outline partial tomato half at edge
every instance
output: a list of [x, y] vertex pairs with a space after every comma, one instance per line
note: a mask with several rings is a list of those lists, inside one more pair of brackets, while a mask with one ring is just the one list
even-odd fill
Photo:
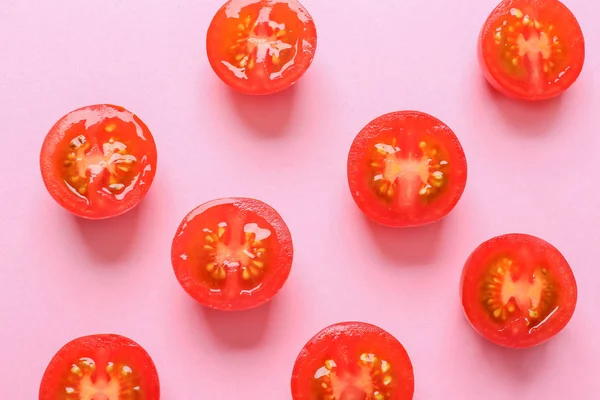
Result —
[[205, 306], [221, 310], [241, 310], [253, 308], [267, 302], [279, 292], [290, 274], [293, 257], [293, 246], [290, 231], [280, 215], [270, 206], [256, 199], [244, 198], [225, 198], [207, 202], [193, 210], [182, 220], [173, 240], [171, 258], [175, 274], [183, 289], [194, 299]]
[[311, 64], [315, 54], [317, 42], [317, 32], [312, 18], [305, 8], [296, 0], [229, 0], [215, 15], [208, 29], [206, 46], [210, 65], [222, 81], [237, 91], [245, 94], [262, 95], [275, 93], [290, 87], [304, 74]]
[[585, 47], [583, 33], [577, 20], [570, 10], [558, 0], [505, 0], [498, 5], [487, 19], [480, 34], [478, 45], [479, 62], [486, 78], [493, 87], [509, 97], [531, 101], [548, 99], [558, 96], [566, 90], [577, 80], [583, 67], [585, 55]]
[[364, 322], [345, 322], [332, 325], [317, 333], [304, 347], [298, 356], [294, 366], [291, 381], [292, 400], [340, 400], [349, 399], [382, 400], [409, 400], [413, 398], [414, 388], [414, 372], [408, 353], [399, 341], [389, 333], [378, 327]]
[[40, 164], [43, 181], [50, 195], [64, 208], [75, 215], [90, 219], [100, 219], [118, 216], [134, 208], [146, 195], [153, 181], [156, 172], [157, 152], [153, 137], [146, 125], [134, 114], [120, 106], [103, 104], [85, 107], [72, 111], [60, 119], [48, 133], [43, 143], [40, 156]]
[[462, 146], [453, 131], [445, 124], [433, 116], [417, 111], [401, 111], [382, 115], [371, 122], [361, 130], [354, 140], [349, 151], [347, 168], [349, 187], [354, 200], [363, 213], [374, 222], [391, 227], [407, 227], [423, 225], [437, 221], [444, 217], [455, 207], [462, 195], [466, 185], [467, 175], [467, 162]]
[[113, 400], [160, 400], [160, 389], [158, 373], [150, 356], [140, 345], [128, 338], [119, 335], [109, 334], [100, 334], [81, 337], [69, 342], [56, 353], [45, 370], [41, 383], [39, 393], [39, 400], [90, 400], [94, 399]]
[[534, 236], [523, 234], [507, 234], [490, 239], [476, 248], [465, 263], [461, 280], [461, 293], [463, 309], [468, 320], [475, 330], [485, 338], [499, 345], [514, 348], [532, 347], [548, 340], [560, 332], [569, 322], [574, 312], [577, 300], [577, 287], [574, 275], [565, 257], [551, 244]]

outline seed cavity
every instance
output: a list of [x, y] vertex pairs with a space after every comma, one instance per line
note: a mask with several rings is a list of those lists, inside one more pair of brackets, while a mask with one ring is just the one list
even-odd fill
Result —
[[377, 399], [390, 400], [392, 395], [391, 391], [393, 386], [394, 378], [392, 371], [392, 365], [386, 360], [373, 353], [361, 353], [357, 360], [357, 368], [351, 368], [355, 372], [351, 375], [346, 374], [342, 375], [337, 375], [337, 365], [334, 359], [327, 359], [320, 367], [316, 369], [313, 376], [314, 382], [313, 387], [319, 388], [319, 399], [338, 400], [340, 399], [334, 395], [341, 393], [348, 388], [354, 388], [360, 391], [370, 394], [372, 393], [372, 397], [364, 397], [367, 399]]
[[[271, 20], [266, 22], [261, 19], [247, 15], [244, 17], [240, 17], [237, 27], [236, 41], [229, 48], [229, 53], [231, 62], [224, 61], [222, 62], [233, 71], [235, 75], [241, 78], [247, 78], [246, 72], [255, 68], [256, 64], [266, 62], [268, 59], [273, 66], [281, 66], [281, 69], [292, 57], [295, 52], [294, 47], [291, 42], [296, 39], [291, 36], [291, 32], [282, 24], [277, 23]], [[272, 72], [271, 78], [278, 76], [282, 72]]]
[[488, 311], [491, 318], [499, 323], [504, 324], [509, 320], [524, 318], [527, 326], [535, 326], [543, 320], [556, 307], [556, 293], [553, 289], [554, 279], [549, 274], [548, 268], [536, 268], [532, 270], [514, 263], [513, 259], [506, 257], [501, 257], [490, 264], [481, 286], [482, 306]]
[[[511, 73], [528, 73], [532, 79], [532, 84], [539, 85], [556, 77], [560, 78], [559, 73], [564, 71], [557, 69], [551, 60], [556, 60], [562, 52], [564, 45], [558, 36], [551, 34], [554, 25], [545, 26], [543, 22], [537, 20], [526, 14], [520, 8], [512, 8], [506, 16], [493, 32], [493, 39], [505, 61], [505, 68]], [[529, 59], [531, 66], [530, 70], [525, 69], [525, 58]], [[526, 35], [522, 34], [522, 29], [528, 29]]]
[[[130, 176], [131, 168], [137, 161], [136, 157], [128, 153], [127, 145], [114, 137], [110, 137], [101, 147], [101, 151], [92, 147], [84, 134], [77, 136], [69, 142], [69, 148], [62, 162], [64, 169], [65, 183], [82, 196], [87, 196], [93, 188], [88, 186], [93, 182], [97, 182], [104, 192], [116, 195], [122, 193], [135, 177]], [[116, 124], [109, 124], [104, 127], [105, 132], [112, 132], [116, 130]]]
[[[387, 202], [391, 202], [401, 193], [406, 193], [414, 190], [414, 194], [426, 198], [432, 198], [441, 192], [447, 181], [448, 161], [444, 159], [442, 152], [438, 147], [425, 141], [419, 143], [420, 154], [405, 152], [399, 147], [397, 138], [395, 136], [386, 141], [379, 139], [373, 146], [368, 164], [372, 178], [373, 191], [378, 197]], [[418, 187], [414, 188], [415, 182], [416, 178]]]
[[231, 243], [232, 237], [237, 237], [234, 231], [227, 235], [229, 228], [225, 222], [218, 224], [215, 229], [207, 228], [203, 229], [203, 238], [202, 249], [210, 261], [204, 265], [204, 269], [217, 289], [225, 279], [232, 273], [237, 273], [239, 278], [246, 286], [250, 285], [255, 286], [262, 276], [266, 268], [265, 258], [268, 252], [264, 242], [269, 239], [272, 231], [258, 227], [254, 222], [244, 225], [244, 241], [237, 249], [235, 243]]
[[72, 374], [65, 381], [64, 386], [65, 400], [100, 399], [139, 400], [141, 388], [139, 372], [133, 370], [130, 366], [123, 364], [116, 364], [112, 361], [107, 362], [106, 366], [103, 366], [108, 376], [104, 379], [99, 379], [95, 377], [94, 368], [89, 367], [97, 365], [91, 358], [80, 359], [80, 360], [71, 366], [71, 370]]

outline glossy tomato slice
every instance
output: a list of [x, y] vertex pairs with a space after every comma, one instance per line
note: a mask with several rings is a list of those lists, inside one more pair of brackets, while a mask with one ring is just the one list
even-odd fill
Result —
[[583, 68], [585, 48], [583, 34], [575, 17], [566, 6], [556, 0], [505, 0], [499, 4], [486, 21], [481, 32], [478, 45], [479, 61], [485, 76], [492, 86], [507, 96], [527, 100], [543, 100], [558, 96], [575, 82]]
[[39, 395], [39, 400], [160, 400], [160, 393], [158, 373], [150, 356], [140, 345], [125, 337], [111, 334], [102, 334], [82, 337], [69, 342], [57, 352], [50, 362], [42, 378]]
[[41, 171], [44, 183], [52, 197], [65, 209], [78, 216], [93, 219], [109, 218], [122, 214], [136, 206], [147, 193], [153, 181], [156, 172], [157, 154], [153, 137], [144, 123], [135, 115], [121, 107], [110, 105], [94, 105], [75, 110], [61, 118], [51, 129], [44, 140], [40, 157]]
[[506, 347], [521, 348], [531, 347], [550, 339], [565, 327], [574, 313], [577, 297], [577, 287], [573, 273], [567, 261], [557, 249], [547, 242], [534, 236], [522, 234], [508, 234], [490, 239], [477, 247], [468, 259], [463, 269], [461, 287], [462, 304], [467, 318], [476, 331], [486, 338], [495, 343]]
[[223, 310], [240, 310], [252, 308], [265, 303], [278, 293], [286, 281], [290, 273], [293, 256], [293, 247], [290, 232], [282, 218], [272, 207], [258, 200], [246, 198], [225, 198], [211, 201], [200, 206], [190, 212], [181, 223], [173, 240], [171, 257], [175, 274], [179, 282], [188, 294], [203, 305], [211, 308]]
[[344, 322], [327, 327], [312, 338], [304, 347], [297, 358], [292, 374], [291, 385], [293, 400], [344, 400], [348, 399], [373, 400], [409, 400], [413, 398], [414, 388], [414, 374], [410, 358], [401, 343], [389, 333], [374, 325], [358, 322]]
[[457, 137], [447, 125], [430, 115], [415, 111], [401, 111], [383, 115], [370, 122], [354, 139], [348, 157], [348, 180], [351, 193], [357, 205], [369, 218], [378, 223], [394, 227], [405, 227], [421, 225], [437, 221], [445, 216], [455, 207], [465, 189], [467, 174], [467, 165], [465, 155]]
[[229, 0], [215, 15], [209, 27], [207, 35], [207, 51], [210, 64], [218, 76], [230, 87], [242, 93], [259, 95], [275, 93], [291, 86], [304, 74], [312, 62], [316, 50], [317, 36], [315, 25], [312, 18], [303, 6], [296, 0]]

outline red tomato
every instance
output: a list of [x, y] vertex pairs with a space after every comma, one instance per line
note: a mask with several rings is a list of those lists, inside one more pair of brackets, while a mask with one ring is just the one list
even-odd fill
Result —
[[329, 326], [317, 334], [304, 346], [295, 363], [292, 375], [291, 386], [293, 400], [342, 400], [346, 399], [375, 400], [409, 400], [413, 398], [414, 388], [414, 374], [410, 358], [401, 343], [389, 333], [376, 326], [359, 322], [346, 322]]
[[221, 310], [241, 310], [256, 307], [268, 301], [279, 292], [290, 274], [293, 256], [293, 247], [290, 232], [282, 218], [273, 208], [258, 200], [246, 198], [227, 198], [210, 201], [191, 211], [181, 223], [173, 240], [171, 256], [175, 274], [179, 282], [188, 294], [200, 303], [208, 307]]
[[383, 115], [370, 122], [354, 139], [348, 157], [348, 180], [351, 193], [357, 205], [371, 220], [384, 225], [395, 227], [405, 227], [421, 225], [437, 221], [447, 215], [455, 206], [462, 195], [466, 184], [467, 172], [466, 158], [458, 139], [449, 127], [437, 119], [424, 113], [413, 111], [403, 111]]
[[42, 378], [39, 394], [39, 400], [81, 400], [85, 399], [112, 400], [160, 400], [160, 393], [158, 373], [150, 356], [140, 345], [123, 336], [108, 334], [81, 337], [68, 343], [57, 352], [50, 362]]
[[522, 234], [507, 234], [489, 240], [477, 247], [466, 262], [462, 273], [461, 292], [463, 307], [467, 318], [476, 331], [489, 340], [503, 346], [515, 348], [531, 347], [550, 339], [565, 327], [574, 313], [577, 297], [577, 287], [573, 273], [567, 261], [557, 249], [545, 241], [533, 236]]
[[65, 209], [78, 216], [91, 219], [99, 219], [112, 217], [122, 214], [136, 206], [149, 190], [156, 172], [157, 155], [154, 140], [146, 125], [135, 115], [121, 107], [110, 105], [94, 105], [75, 110], [60, 119], [51, 129], [44, 140], [40, 157], [41, 171], [44, 183], [52, 197]]
[[583, 67], [585, 50], [583, 34], [575, 17], [566, 6], [556, 0], [503, 0], [487, 19], [480, 34], [478, 47], [479, 61], [485, 76], [491, 85], [502, 93], [510, 97], [526, 100], [543, 100], [558, 96], [575, 82]]
[[312, 62], [316, 50], [317, 36], [315, 25], [312, 18], [303, 6], [296, 0], [229, 0], [215, 15], [209, 27], [207, 35], [207, 52], [209, 61], [216, 74], [230, 87], [242, 93], [260, 95], [275, 93], [291, 86], [304, 74]]

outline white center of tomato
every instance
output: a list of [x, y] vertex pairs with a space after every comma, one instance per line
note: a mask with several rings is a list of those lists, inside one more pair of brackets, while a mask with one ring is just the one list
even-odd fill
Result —
[[[249, 264], [251, 260], [255, 259], [256, 255], [252, 250], [252, 243], [247, 240], [242, 241], [235, 240], [235, 235], [228, 244], [217, 242], [215, 248], [214, 261], [219, 264], [223, 264], [227, 268], [237, 268], [240, 266], [240, 262], [243, 264]], [[261, 228], [255, 223], [248, 223], [243, 228], [245, 235], [250, 236], [254, 235], [254, 241], [260, 241], [268, 238], [271, 234], [270, 230]], [[225, 228], [228, 226], [225, 222], [220, 225]]]
[[[203, 249], [208, 253], [210, 261], [206, 264], [205, 269], [215, 281], [224, 281], [231, 272], [239, 274], [244, 281], [257, 280], [262, 274], [265, 267], [264, 259], [266, 252], [264, 245], [264, 240], [268, 239], [272, 234], [271, 230], [262, 228], [255, 223], [246, 223], [242, 228], [240, 220], [233, 219], [231, 226], [224, 222], [219, 223], [216, 232], [206, 227], [203, 231], [205, 235]], [[244, 241], [237, 235], [243, 228]], [[228, 231], [229, 233], [227, 242], [223, 241]]]
[[517, 44], [519, 48], [519, 56], [521, 57], [526, 56], [530, 62], [531, 68], [531, 77], [534, 82], [538, 82], [541, 81], [541, 64], [539, 58], [541, 54], [542, 60], [548, 60], [551, 54], [550, 42], [546, 33], [542, 31], [539, 35], [537, 31], [533, 31], [530, 37], [527, 39], [521, 34], [517, 39]]
[[422, 183], [426, 183], [429, 177], [429, 160], [424, 158], [418, 159], [410, 156], [406, 159], [402, 159], [394, 154], [386, 157], [383, 177], [390, 181], [394, 181], [398, 179], [403, 179], [412, 180], [413, 177], [419, 179]]
[[[501, 258], [492, 264], [482, 283], [483, 302], [490, 315], [500, 323], [504, 324], [511, 321], [533, 328], [542, 323], [551, 314], [556, 310], [556, 282], [546, 268], [542, 267], [524, 270], [521, 266], [515, 265], [510, 258]], [[519, 331], [517, 326], [513, 325], [514, 334]]]
[[541, 54], [544, 59], [548, 59], [551, 55], [550, 41], [547, 34], [544, 32], [539, 33], [534, 30], [527, 40], [521, 33], [517, 40], [517, 44], [519, 47], [519, 56], [523, 56], [527, 54], [531, 61], [538, 62], [537, 57]]
[[141, 394], [141, 389], [139, 385], [139, 376], [127, 365], [119, 364], [118, 366], [112, 362], [108, 362], [105, 368], [99, 371], [96, 362], [90, 358], [84, 357], [71, 365], [69, 373], [66, 380], [67, 381], [60, 398], [66, 400], [131, 400], [138, 399]]
[[297, 51], [297, 42], [293, 45], [287, 42], [289, 32], [284, 24], [271, 20], [272, 7], [265, 7], [260, 10], [258, 17], [253, 22], [252, 17], [248, 16], [244, 19], [240, 19], [237, 32], [238, 38], [235, 45], [231, 47], [234, 63], [225, 60], [221, 61], [235, 76], [241, 79], [248, 79], [248, 71], [255, 69], [255, 73], [266, 77], [267, 68], [255, 68], [258, 63], [264, 65], [268, 59], [271, 65], [268, 78], [272, 80], [280, 77], [287, 68], [294, 64], [295, 56], [282, 66], [282, 52], [296, 47], [295, 55]]
[[398, 193], [397, 200], [401, 205], [406, 205], [412, 203], [418, 196], [421, 192], [425, 193], [428, 187], [429, 169], [429, 160], [424, 158], [418, 159], [410, 156], [406, 159], [401, 159], [394, 154], [387, 157], [385, 161], [384, 178], [391, 182], [398, 182], [403, 189]]
[[373, 180], [375, 193], [391, 202], [392, 198], [401, 207], [410, 205], [421, 196], [429, 196], [435, 194], [439, 188], [443, 185], [445, 177], [443, 170], [448, 166], [448, 162], [442, 159], [438, 160], [439, 156], [437, 150], [431, 147], [425, 142], [420, 142], [419, 147], [422, 154], [419, 155], [411, 152], [403, 155], [400, 147], [396, 145], [395, 137], [390, 143], [376, 143], [374, 158], [370, 165], [374, 173]]
[[[118, 169], [128, 173], [129, 165], [137, 161], [136, 157], [127, 153], [127, 146], [123, 143], [112, 139], [102, 145], [102, 152], [86, 154], [86, 150], [90, 147], [85, 147], [85, 139], [83, 139], [84, 145], [77, 149], [76, 160], [78, 174], [81, 178], [85, 178], [88, 170], [91, 175], [91, 181], [104, 170], [107, 169], [111, 174], [115, 175]], [[81, 137], [76, 139], [78, 142], [82, 141]]]
[[530, 85], [530, 90], [542, 90], [545, 85], [558, 82], [571, 66], [563, 64], [565, 47], [558, 35], [551, 20], [545, 25], [519, 9], [513, 7], [494, 33], [494, 40], [504, 59], [505, 67], [511, 75], [518, 77], [527, 77]]
[[80, 386], [80, 400], [119, 400], [120, 388], [119, 382], [113, 379], [109, 381], [99, 379], [94, 384], [89, 376], [85, 376], [81, 381]]
[[[137, 158], [128, 153], [127, 145], [113, 138], [102, 144], [102, 149], [92, 148], [87, 138], [82, 134], [70, 141], [70, 150], [63, 165], [67, 168], [67, 178], [65, 182], [73, 192], [85, 198], [88, 193], [88, 186], [96, 181], [103, 171], [107, 171], [109, 175], [108, 180], [103, 189], [108, 194], [112, 194], [121, 199], [128, 191], [126, 183], [134, 184], [137, 178], [129, 176], [132, 165], [137, 162]], [[112, 125], [108, 125], [105, 129], [110, 132], [116, 128]]]
[[355, 375], [346, 374], [346, 375], [339, 376], [333, 375], [331, 382], [334, 399], [346, 400], [361, 399], [361, 400], [365, 398], [369, 399], [373, 398], [373, 385], [370, 373], [370, 369], [365, 367], [361, 367], [359, 374]]
[[325, 360], [324, 365], [315, 371], [314, 378], [318, 384], [318, 390], [325, 395], [324, 399], [331, 400], [388, 400], [390, 397], [389, 386], [393, 379], [390, 373], [391, 365], [388, 361], [379, 359], [375, 354], [368, 353], [364, 353], [359, 357], [358, 368], [352, 373], [338, 370], [337, 365], [334, 360]]
[[[268, 36], [258, 35], [253, 31], [247, 40], [247, 48], [248, 52], [252, 52], [256, 51], [256, 62], [261, 63], [265, 61], [267, 57], [267, 55], [273, 58], [279, 58], [282, 51], [292, 48], [292, 46], [278, 38], [277, 34]], [[256, 24], [265, 22], [273, 32], [285, 32], [285, 24], [279, 24], [274, 21], [271, 21], [269, 15], [271, 11], [271, 7], [262, 9]]]
[[514, 299], [520, 309], [525, 310], [538, 307], [541, 301], [544, 284], [540, 273], [534, 273], [532, 282], [526, 275], [521, 276], [517, 281], [514, 281], [511, 276], [509, 271], [505, 271], [504, 278], [501, 289], [501, 295], [502, 301], [505, 305], [509, 303], [511, 299]]

